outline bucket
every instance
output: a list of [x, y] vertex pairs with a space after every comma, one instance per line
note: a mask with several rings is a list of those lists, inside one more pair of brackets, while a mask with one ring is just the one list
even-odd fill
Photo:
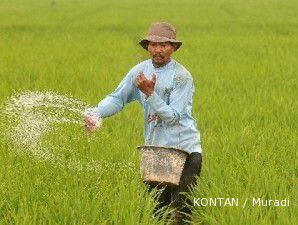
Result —
[[180, 179], [188, 153], [180, 149], [170, 147], [150, 146], [141, 146], [137, 147], [141, 154], [141, 163], [140, 168], [142, 179], [147, 182], [152, 183], [161, 183], [173, 186], [179, 185]]

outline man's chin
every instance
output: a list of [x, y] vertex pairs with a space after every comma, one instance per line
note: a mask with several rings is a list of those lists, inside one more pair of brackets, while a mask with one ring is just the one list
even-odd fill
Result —
[[152, 61], [155, 65], [160, 66], [164, 65], [165, 64], [164, 60], [160, 60], [152, 59]]

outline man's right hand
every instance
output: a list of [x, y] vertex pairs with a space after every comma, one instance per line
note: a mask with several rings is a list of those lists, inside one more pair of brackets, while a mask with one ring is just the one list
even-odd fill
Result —
[[84, 124], [85, 130], [89, 133], [91, 133], [95, 131], [97, 127], [97, 121], [93, 117], [89, 115], [85, 115], [84, 118]]
[[142, 92], [146, 95], [146, 99], [147, 98], [154, 92], [154, 89], [156, 81], [156, 75], [154, 74], [152, 74], [151, 79], [147, 79], [144, 74], [143, 72], [140, 72], [135, 81], [135, 86]]

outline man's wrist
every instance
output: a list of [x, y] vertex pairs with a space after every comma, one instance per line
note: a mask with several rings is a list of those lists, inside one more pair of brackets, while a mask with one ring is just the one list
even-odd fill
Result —
[[149, 97], [154, 93], [152, 92], [150, 93], [146, 93], [145, 95], [146, 97], [144, 98], [148, 99], [148, 97]]
[[103, 117], [101, 115], [97, 108], [89, 108], [85, 110], [84, 115], [84, 116], [89, 117], [90, 117], [97, 122]]

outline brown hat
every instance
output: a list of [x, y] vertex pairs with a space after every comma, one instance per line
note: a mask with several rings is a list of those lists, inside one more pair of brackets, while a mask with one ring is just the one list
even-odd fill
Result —
[[182, 45], [182, 42], [177, 40], [176, 39], [176, 31], [174, 27], [170, 24], [165, 22], [158, 22], [151, 24], [151, 26], [150, 26], [146, 37], [139, 42], [139, 43], [143, 48], [147, 50], [148, 44], [150, 42], [166, 42], [177, 43], [175, 51]]

